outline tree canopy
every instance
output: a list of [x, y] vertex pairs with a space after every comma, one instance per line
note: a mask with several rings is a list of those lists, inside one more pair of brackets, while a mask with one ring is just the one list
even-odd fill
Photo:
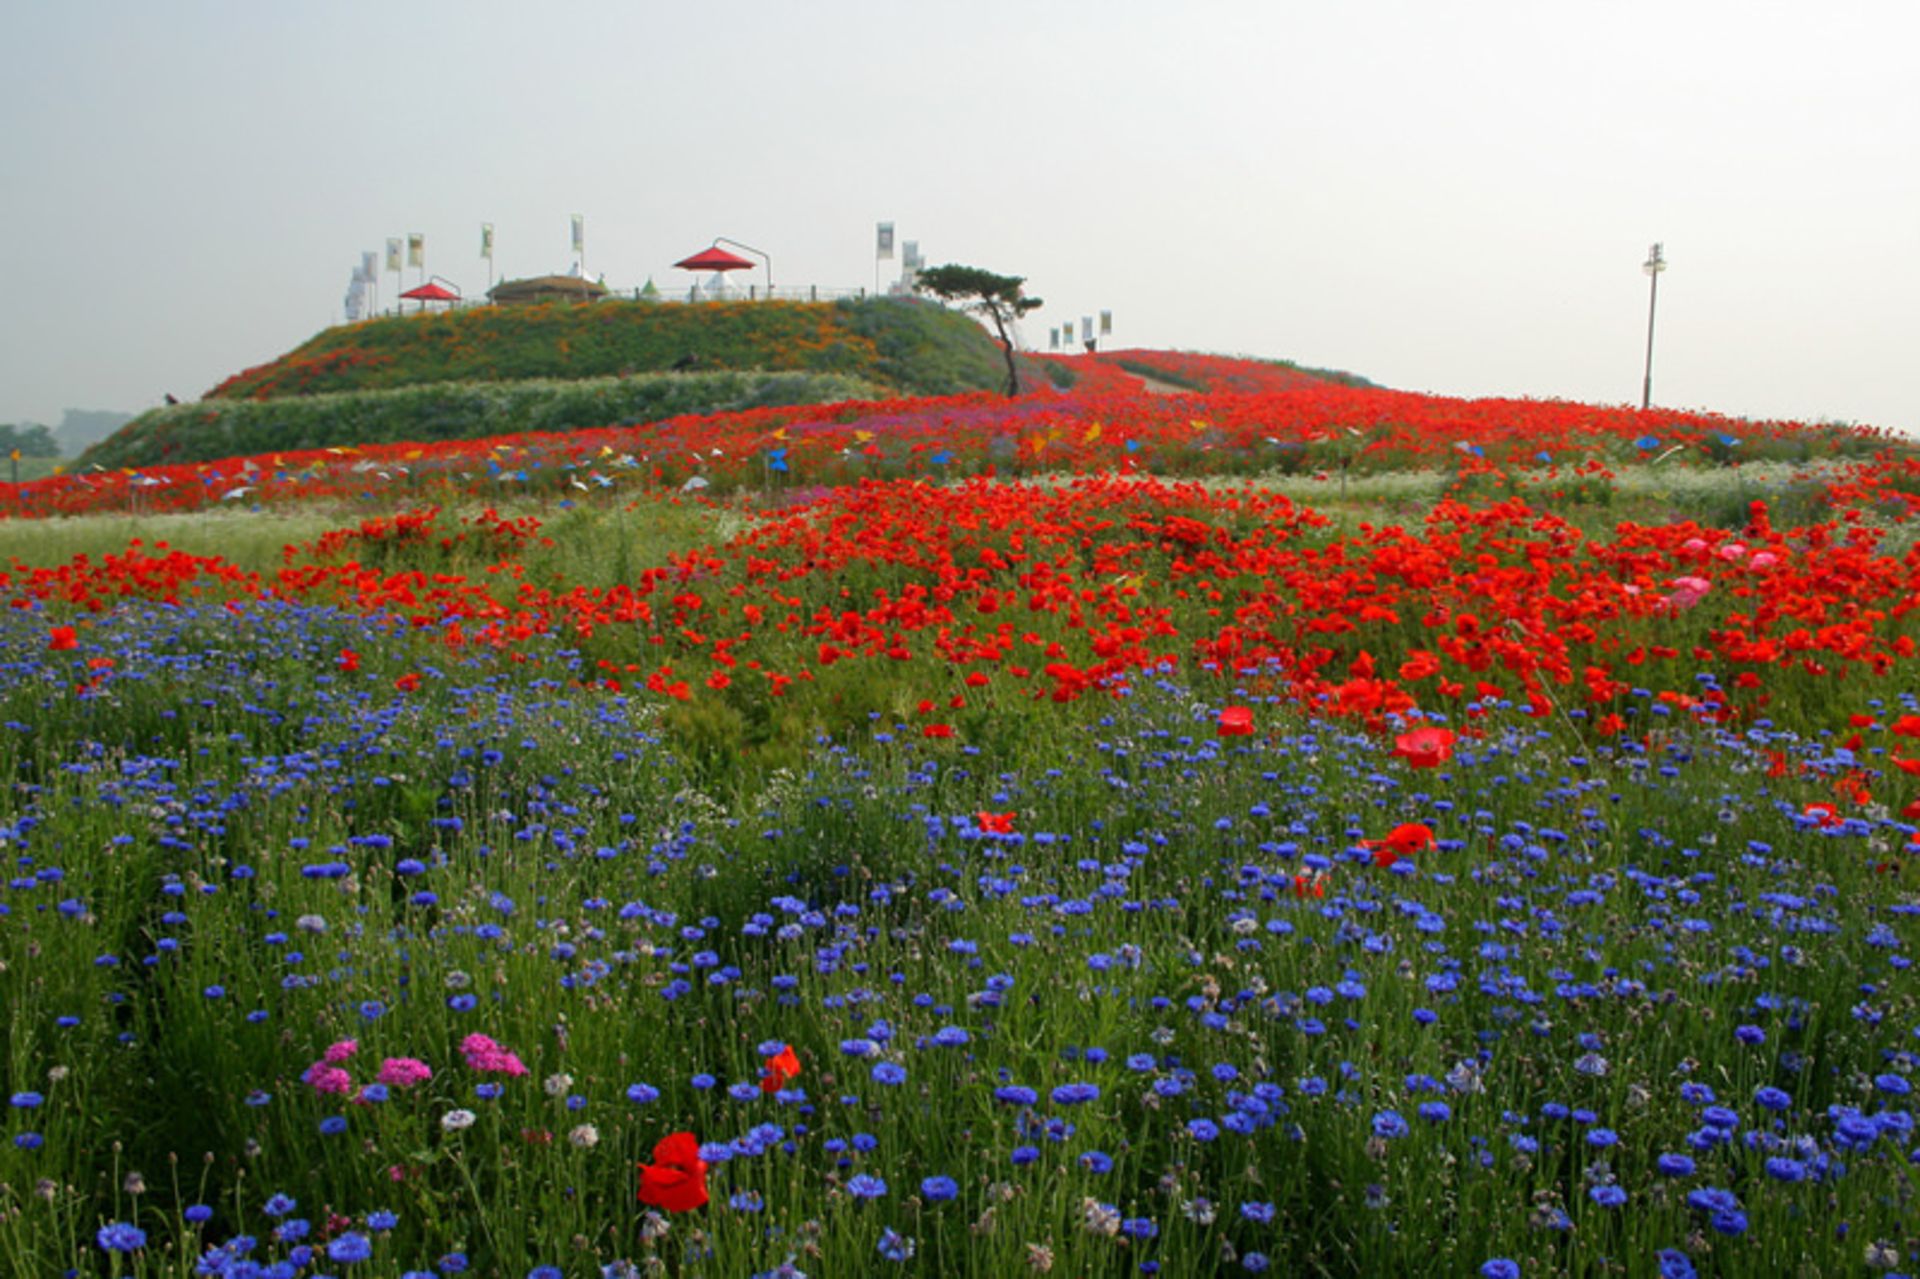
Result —
[[979, 268], [955, 264], [949, 264], [920, 270], [915, 281], [915, 289], [961, 305], [962, 309], [989, 319], [1003, 348], [1008, 374], [1007, 394], [1011, 397], [1018, 394], [1018, 375], [1014, 357], [1011, 327], [1020, 317], [1042, 305], [1042, 299], [1023, 295], [1024, 277], [1001, 275]]

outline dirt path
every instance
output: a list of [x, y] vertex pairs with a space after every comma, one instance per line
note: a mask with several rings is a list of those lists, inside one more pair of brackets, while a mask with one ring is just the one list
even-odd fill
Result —
[[1181, 395], [1193, 393], [1191, 389], [1144, 375], [1128, 371], [1130, 376], [1134, 376], [1151, 395]]

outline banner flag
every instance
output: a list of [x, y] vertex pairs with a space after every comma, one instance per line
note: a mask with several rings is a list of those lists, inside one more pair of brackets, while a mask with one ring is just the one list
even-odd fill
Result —
[[1112, 311], [1103, 309], [1100, 313], [1099, 331], [1102, 336], [1110, 335], [1112, 331]]
[[371, 251], [362, 253], [361, 276], [371, 284], [377, 279], [378, 269], [377, 271], [378, 255]]
[[1093, 317], [1087, 316], [1081, 319], [1081, 340], [1085, 342], [1092, 341], [1094, 337], [1093, 323]]
[[1056, 351], [1060, 349], [1060, 332], [1058, 328], [1054, 327], [1049, 329], [1049, 349]]
[[584, 220], [583, 215], [575, 214], [572, 218], [571, 241], [574, 254], [582, 254], [584, 250]]
[[481, 223], [481, 238], [480, 257], [489, 260], [493, 259], [494, 249], [494, 228], [492, 223]]
[[402, 268], [402, 241], [398, 238], [389, 238], [386, 243], [386, 270], [398, 273]]
[[424, 233], [410, 233], [407, 238], [407, 266], [412, 267], [422, 267], [424, 263]]
[[890, 261], [894, 255], [894, 234], [895, 230], [893, 222], [880, 222], [877, 226], [877, 258]]

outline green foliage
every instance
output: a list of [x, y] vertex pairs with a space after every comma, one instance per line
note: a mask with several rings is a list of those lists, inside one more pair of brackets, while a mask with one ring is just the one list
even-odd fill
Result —
[[[753, 302], [667, 305], [635, 300], [473, 308], [433, 315], [388, 317], [326, 330], [275, 361], [236, 375], [208, 394], [211, 399], [270, 399], [358, 389], [385, 389], [431, 382], [596, 377], [680, 370], [757, 370], [847, 374], [890, 382], [903, 390], [922, 393], [980, 389], [993, 383], [985, 363], [992, 350], [974, 327], [938, 309], [877, 300], [828, 303]], [[947, 352], [974, 348], [971, 360], [947, 357], [931, 388], [917, 374], [917, 358], [928, 345]]]
[[0, 424], [0, 457], [16, 451], [24, 458], [47, 458], [60, 456], [60, 449], [49, 428], [43, 424]]
[[918, 290], [961, 305], [963, 309], [981, 316], [990, 321], [1003, 348], [1009, 398], [1019, 393], [1019, 382], [1010, 327], [1022, 316], [1044, 304], [1041, 298], [1027, 297], [1023, 291], [1025, 277], [1001, 275], [979, 268], [954, 263], [921, 270], [914, 285]]
[[580, 379], [445, 383], [266, 400], [213, 400], [152, 410], [83, 455], [82, 462], [112, 468], [206, 461], [249, 454], [393, 442], [429, 442], [529, 432], [559, 432], [614, 423], [655, 421], [684, 414], [723, 412], [781, 405], [883, 397], [885, 388], [844, 374], [762, 373], [726, 371]]

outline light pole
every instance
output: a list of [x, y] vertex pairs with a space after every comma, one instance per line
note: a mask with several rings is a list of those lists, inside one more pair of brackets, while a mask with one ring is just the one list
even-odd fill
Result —
[[1651, 246], [1648, 258], [1643, 267], [1650, 280], [1650, 291], [1645, 372], [1643, 383], [1643, 410], [1650, 408], [1651, 386], [1651, 366], [1653, 350], [1654, 320], [1658, 276], [1666, 267], [1662, 244], [1657, 242]]

